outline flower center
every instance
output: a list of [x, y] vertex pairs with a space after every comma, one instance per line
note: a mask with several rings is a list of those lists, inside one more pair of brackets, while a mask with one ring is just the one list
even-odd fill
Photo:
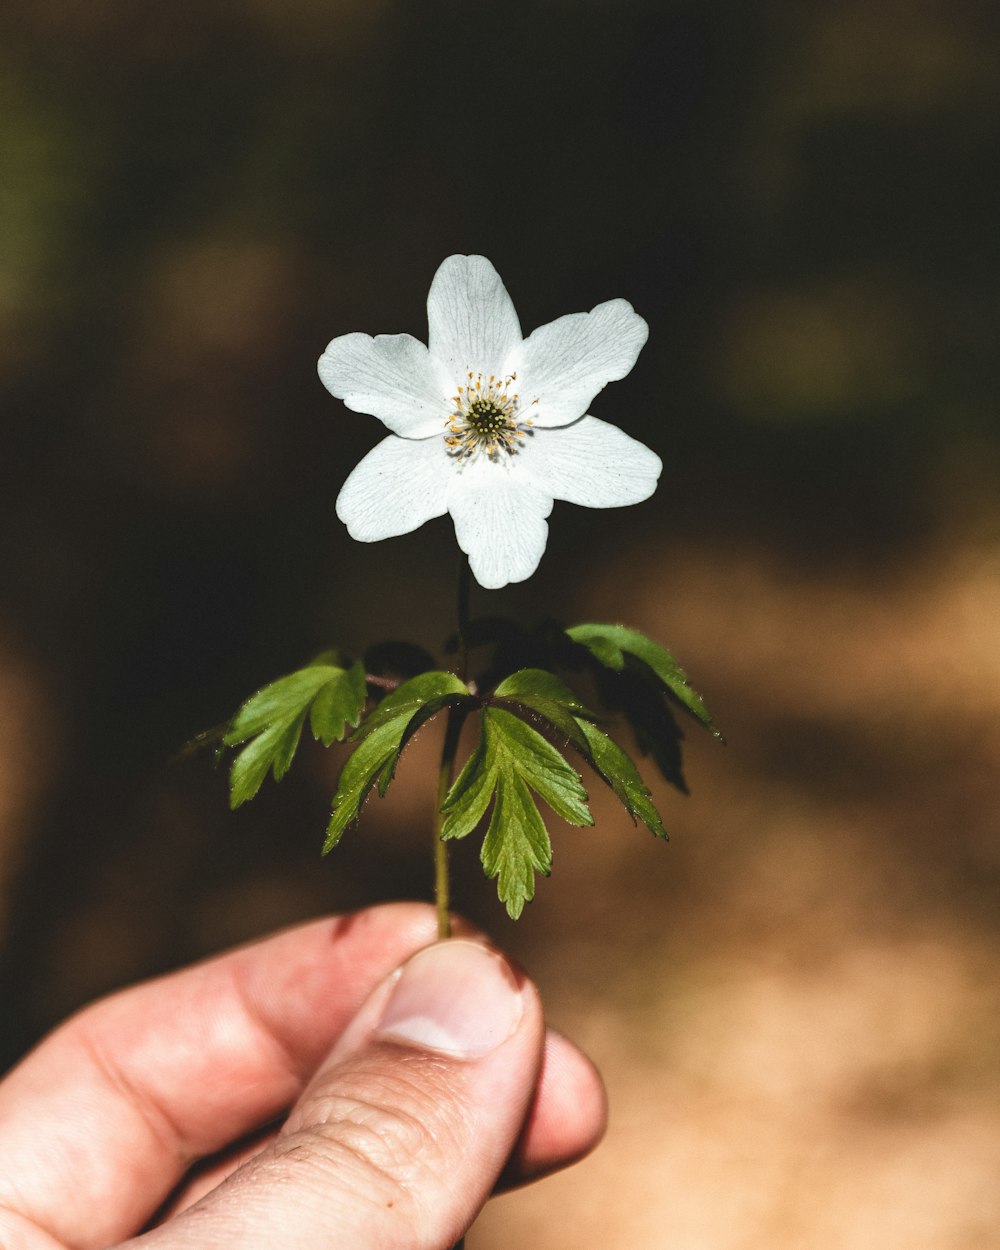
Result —
[[445, 442], [450, 456], [460, 462], [473, 459], [482, 453], [496, 462], [503, 453], [514, 456], [522, 446], [534, 422], [519, 416], [519, 394], [510, 390], [517, 377], [515, 373], [505, 378], [469, 371], [464, 384], [457, 387], [457, 393], [450, 398], [453, 408], [446, 421]]

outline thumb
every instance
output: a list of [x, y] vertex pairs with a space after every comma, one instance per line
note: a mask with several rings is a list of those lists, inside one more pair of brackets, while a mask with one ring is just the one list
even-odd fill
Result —
[[473, 941], [450, 939], [419, 951], [371, 995], [305, 1091], [274, 1142], [200, 1202], [140, 1240], [151, 1250], [179, 1250], [183, 1247], [303, 1250], [447, 1250], [459, 1240], [486, 1200], [520, 1132], [539, 1076], [544, 1032], [540, 1002], [533, 986], [515, 973], [499, 954]]

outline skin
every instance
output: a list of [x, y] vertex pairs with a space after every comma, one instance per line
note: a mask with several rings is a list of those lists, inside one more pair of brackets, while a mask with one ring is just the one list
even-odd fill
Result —
[[[462, 1235], [495, 1187], [531, 1181], [586, 1154], [603, 1134], [606, 1111], [602, 1084], [591, 1064], [570, 1042], [545, 1028], [537, 990], [498, 956], [476, 947], [470, 955], [500, 969], [518, 1003], [518, 1018], [503, 1041], [487, 1054], [460, 1058], [386, 1033], [382, 1021], [402, 964], [435, 940], [432, 908], [402, 903], [302, 925], [157, 980], [132, 987], [86, 1008], [49, 1036], [0, 1085], [0, 1244], [7, 1250], [85, 1250], [128, 1244], [159, 1250], [271, 1249], [448, 1250]], [[458, 922], [458, 932], [474, 943], [486, 943]]]

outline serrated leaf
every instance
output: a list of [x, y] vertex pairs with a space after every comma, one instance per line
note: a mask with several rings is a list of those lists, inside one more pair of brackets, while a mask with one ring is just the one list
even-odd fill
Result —
[[620, 625], [590, 623], [579, 625], [566, 630], [567, 635], [574, 641], [586, 647], [602, 665], [620, 672], [625, 662], [625, 654], [631, 655], [647, 666], [682, 705], [706, 728], [716, 737], [722, 741], [722, 734], [715, 725], [702, 699], [692, 688], [686, 675], [671, 653], [640, 632]]
[[527, 783], [555, 812], [569, 823], [579, 826], [588, 826], [594, 823], [587, 804], [587, 795], [579, 775], [568, 763], [559, 751], [540, 734], [513, 713], [496, 707], [485, 707], [483, 714], [484, 730], [495, 753], [496, 765], [500, 776], [520, 775]]
[[401, 751], [403, 739], [399, 743], [379, 772], [377, 783], [377, 789], [380, 798], [384, 798], [389, 786], [395, 775], [395, 771]]
[[601, 701], [610, 710], [622, 712], [630, 725], [642, 754], [651, 756], [662, 776], [683, 793], [689, 793], [683, 772], [682, 743], [684, 735], [678, 720], [675, 701], [669, 698], [659, 682], [628, 668], [621, 673], [603, 669], [597, 675]]
[[358, 726], [367, 698], [367, 691], [364, 667], [359, 661], [346, 671], [341, 670], [339, 675], [327, 681], [317, 692], [310, 706], [310, 726], [313, 737], [327, 747], [345, 737], [348, 730]]
[[644, 783], [634, 763], [625, 751], [607, 735], [589, 721], [579, 719], [578, 724], [587, 744], [587, 757], [594, 768], [607, 783], [626, 808], [635, 823], [636, 818], [641, 819], [654, 835], [666, 839], [667, 833], [657, 810], [651, 799], [651, 793]]
[[322, 853], [327, 853], [336, 845], [346, 828], [357, 819], [364, 799], [382, 771], [395, 755], [410, 718], [407, 713], [381, 725], [357, 745], [342, 769], [333, 801], [333, 808]]
[[516, 774], [499, 777], [491, 821], [482, 845], [481, 861], [488, 878], [498, 880], [498, 895], [513, 920], [518, 919], [525, 903], [533, 898], [535, 889], [535, 872], [550, 875], [552, 858], [551, 845], [544, 823], [525, 782]]
[[400, 754], [418, 727], [449, 703], [471, 699], [467, 686], [455, 674], [433, 670], [413, 678], [388, 695], [352, 737], [358, 744], [345, 764], [340, 776], [323, 850], [324, 855], [336, 845], [346, 828], [357, 820], [363, 803], [375, 783], [382, 797], [392, 780]]
[[545, 719], [555, 729], [580, 748], [585, 746], [576, 721], [576, 715], [592, 718], [593, 714], [578, 699], [573, 691], [563, 682], [546, 669], [523, 669], [509, 676], [496, 687], [492, 697], [525, 709]]
[[241, 706], [225, 734], [224, 743], [228, 746], [236, 745], [282, 721], [289, 721], [307, 706], [324, 685], [344, 672], [339, 666], [315, 664], [296, 671], [265, 686]]
[[384, 724], [407, 712], [411, 715], [434, 701], [437, 705], [436, 711], [446, 702], [461, 698], [470, 699], [469, 688], [454, 673], [432, 669], [405, 682], [385, 697], [354, 734], [355, 739], [362, 739]]
[[476, 827], [493, 798], [493, 811], [480, 856], [488, 876], [498, 878], [498, 894], [515, 920], [534, 891], [534, 872], [550, 872], [551, 848], [545, 826], [531, 791], [536, 792], [560, 817], [577, 826], [594, 824], [581, 779], [556, 748], [516, 714], [491, 704], [482, 710], [480, 741], [444, 800], [442, 838], [462, 838]]
[[343, 737], [348, 728], [358, 724], [366, 698], [365, 673], [360, 663], [346, 670], [339, 662], [339, 653], [328, 651], [306, 666], [267, 685], [243, 704], [225, 731], [222, 744], [229, 746], [247, 743], [234, 760], [230, 774], [230, 805], [234, 809], [255, 796], [270, 770], [277, 782], [287, 773], [296, 752], [307, 713], [313, 734], [327, 746]]
[[275, 781], [280, 781], [289, 769], [299, 742], [305, 719], [305, 711], [291, 722], [286, 724], [283, 731], [277, 738], [272, 767], [272, 773]]
[[602, 664], [613, 671], [620, 671], [624, 669], [625, 663], [625, 656], [623, 651], [607, 639], [597, 635], [587, 638], [575, 638], [572, 630], [566, 630], [568, 636], [586, 645], [594, 657]]
[[280, 724], [258, 736], [236, 756], [231, 767], [229, 779], [230, 791], [230, 806], [233, 810], [256, 795], [271, 768], [278, 739], [284, 732], [285, 726]]
[[568, 685], [548, 670], [537, 668], [526, 668], [514, 673], [501, 682], [494, 691], [495, 695], [524, 701], [528, 699], [536, 698], [549, 702], [556, 702], [579, 715], [589, 715], [588, 711]]
[[484, 813], [492, 791], [500, 780], [519, 775], [555, 812], [569, 823], [579, 826], [591, 826], [593, 822], [581, 778], [554, 746], [518, 716], [496, 706], [483, 708], [480, 742], [449, 791], [442, 808], [446, 818], [441, 836], [449, 838], [461, 837], [471, 831]]
[[451, 787], [442, 810], [445, 816], [440, 837], [444, 840], [463, 838], [474, 829], [484, 815], [495, 787], [496, 771], [493, 759], [488, 757], [486, 738], [484, 734]]
[[287, 771], [296, 750], [304, 721], [304, 712], [290, 722], [280, 721], [253, 739], [234, 759], [230, 773], [230, 805], [233, 810], [255, 796], [270, 770], [274, 770], [275, 779], [279, 781]]

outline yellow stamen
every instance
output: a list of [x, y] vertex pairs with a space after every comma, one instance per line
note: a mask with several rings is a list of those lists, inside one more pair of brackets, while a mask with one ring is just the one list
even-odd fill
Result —
[[484, 375], [471, 370], [466, 374], [468, 385], [458, 385], [451, 401], [455, 408], [445, 420], [445, 442], [449, 455], [461, 462], [473, 459], [482, 454], [496, 462], [503, 453], [512, 456], [525, 446], [525, 437], [532, 423], [519, 416], [519, 393], [509, 390], [517, 375], [513, 373], [503, 378], [496, 374]]

